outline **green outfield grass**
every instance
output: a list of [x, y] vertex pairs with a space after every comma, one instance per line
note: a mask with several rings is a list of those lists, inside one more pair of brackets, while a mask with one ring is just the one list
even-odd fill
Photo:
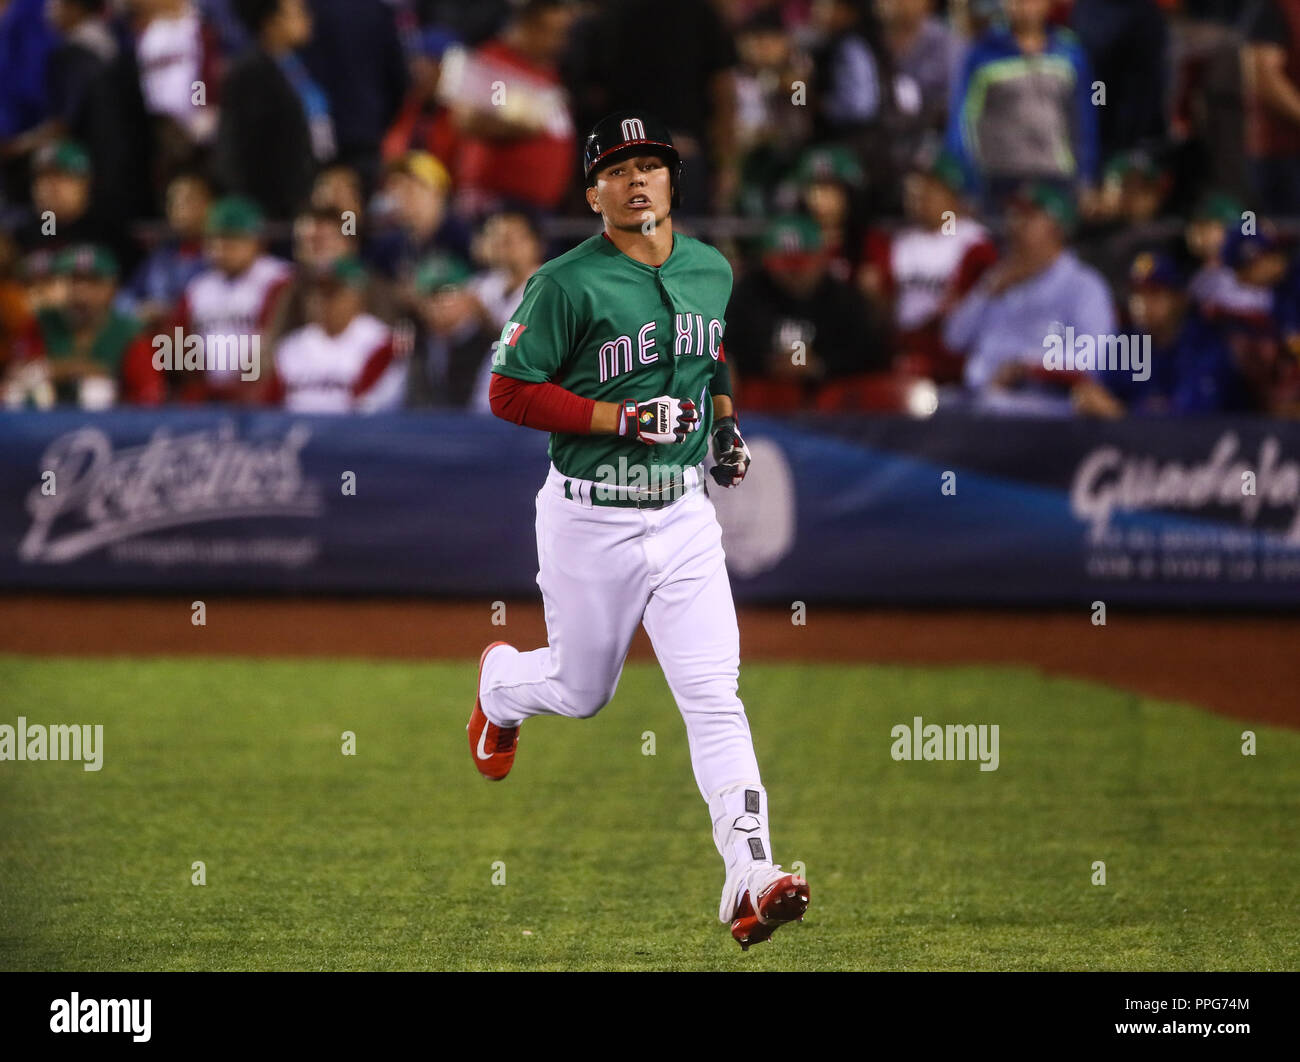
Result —
[[[514, 774], [500, 785], [480, 780], [470, 761], [463, 728], [472, 702], [475, 664], [183, 659], [39, 659], [0, 656], [0, 723], [103, 723], [104, 769], [94, 774], [73, 763], [0, 763], [0, 967], [7, 969], [206, 970], [764, 970], [1296, 969], [1300, 861], [1300, 734], [1257, 726], [1258, 755], [1241, 755], [1242, 723], [1106, 687], [1010, 668], [928, 668], [745, 664], [741, 682], [771, 803], [776, 857], [805, 863], [813, 898], [807, 920], [743, 955], [716, 916], [722, 869], [689, 765], [684, 730], [660, 673], [651, 665], [628, 666], [614, 702], [593, 721], [546, 719], [526, 723]], [[889, 729], [918, 715], [927, 722], [999, 724], [1000, 769], [982, 773], [974, 762], [894, 762]], [[356, 756], [341, 755], [342, 731], [356, 732]], [[193, 861], [205, 861], [207, 885], [191, 885]], [[1106, 862], [1107, 885], [1092, 885], [1093, 861]], [[657, 756], [642, 755], [645, 730], [656, 733]], [[505, 863], [505, 885], [492, 884], [495, 862]]]

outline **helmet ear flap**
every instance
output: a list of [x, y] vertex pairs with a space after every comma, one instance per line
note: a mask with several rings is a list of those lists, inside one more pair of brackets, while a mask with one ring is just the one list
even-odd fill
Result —
[[670, 203], [673, 208], [678, 208], [681, 204], [681, 185], [684, 162], [679, 159], [675, 168], [672, 184], [672, 193]]

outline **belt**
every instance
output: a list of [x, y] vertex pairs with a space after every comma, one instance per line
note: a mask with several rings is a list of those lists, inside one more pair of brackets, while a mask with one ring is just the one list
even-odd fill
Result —
[[548, 479], [567, 499], [586, 506], [621, 507], [644, 509], [661, 509], [699, 489], [707, 490], [700, 466], [685, 468], [680, 476], [654, 489], [616, 486], [608, 483], [565, 476], [552, 466]]

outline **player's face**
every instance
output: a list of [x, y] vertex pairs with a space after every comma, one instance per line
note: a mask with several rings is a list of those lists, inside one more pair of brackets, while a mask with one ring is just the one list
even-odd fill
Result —
[[671, 179], [669, 167], [657, 155], [644, 155], [619, 160], [597, 172], [595, 186], [587, 191], [588, 200], [594, 210], [602, 214], [611, 227], [629, 231], [641, 229], [652, 217], [656, 225], [670, 215]]

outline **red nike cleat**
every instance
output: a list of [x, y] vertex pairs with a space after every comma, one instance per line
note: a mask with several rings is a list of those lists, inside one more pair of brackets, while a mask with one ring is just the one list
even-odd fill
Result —
[[[519, 727], [505, 728], [496, 726], [483, 713], [476, 686], [476, 699], [471, 718], [466, 728], [470, 750], [477, 770], [485, 777], [491, 780], [502, 780], [512, 768], [518, 741]], [[479, 686], [481, 682], [483, 663], [488, 653], [498, 646], [509, 645], [502, 640], [488, 644], [481, 655], [479, 666]]]
[[759, 891], [756, 911], [750, 899], [750, 892], [746, 889], [731, 924], [731, 934], [746, 952], [752, 945], [768, 940], [779, 927], [793, 921], [802, 921], [809, 904], [810, 895], [807, 881], [799, 875], [784, 875], [771, 882]]

